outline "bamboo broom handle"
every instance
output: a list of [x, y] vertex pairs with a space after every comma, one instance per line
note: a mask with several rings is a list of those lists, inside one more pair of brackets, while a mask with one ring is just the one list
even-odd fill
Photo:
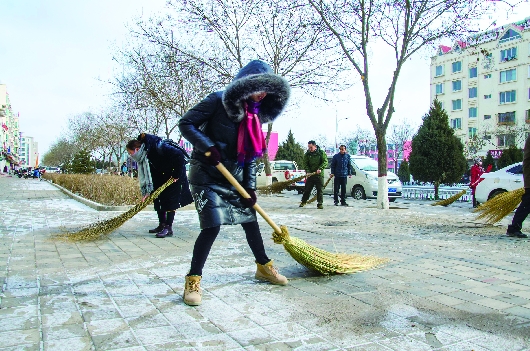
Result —
[[[236, 189], [244, 198], [252, 198], [248, 193], [239, 183], [233, 176], [226, 168], [221, 162], [216, 167], [225, 177]], [[253, 207], [262, 217], [273, 229], [276, 233], [281, 234], [282, 232], [279, 226], [275, 224], [275, 223], [261, 207], [256, 203]], [[208, 157], [210, 153], [206, 151], [205, 155]]]

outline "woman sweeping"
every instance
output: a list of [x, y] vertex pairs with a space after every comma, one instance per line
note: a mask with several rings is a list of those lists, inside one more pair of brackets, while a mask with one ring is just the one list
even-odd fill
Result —
[[[223, 224], [241, 224], [257, 265], [256, 278], [280, 285], [287, 285], [287, 279], [276, 270], [272, 261], [266, 254], [255, 211], [252, 207], [256, 202], [256, 158], [262, 156], [265, 146], [261, 125], [275, 120], [286, 106], [290, 93], [290, 87], [286, 80], [274, 74], [267, 64], [258, 60], [254, 60], [240, 70], [232, 83], [227, 86], [225, 91], [212, 93], [189, 111], [180, 119], [179, 127], [182, 134], [194, 147], [190, 164], [189, 178], [197, 212], [199, 216], [201, 231], [195, 243], [190, 270], [186, 277], [183, 299], [187, 305], [199, 305], [202, 300], [202, 291], [200, 287], [202, 271], [211, 248]], [[237, 191], [215, 167], [220, 161], [251, 196], [250, 200], [241, 197]]]
[[138, 175], [140, 183], [141, 192], [144, 199], [154, 190], [158, 188], [171, 178], [176, 181], [165, 189], [158, 198], [154, 200], [154, 207], [157, 213], [159, 221], [159, 226], [148, 231], [151, 233], [156, 233], [156, 238], [163, 238], [173, 235], [172, 225], [175, 217], [175, 210], [193, 202], [186, 174], [186, 160], [181, 150], [164, 141], [158, 136], [142, 133], [137, 140], [130, 140], [126, 146], [127, 151], [131, 158], [137, 162], [138, 166]]

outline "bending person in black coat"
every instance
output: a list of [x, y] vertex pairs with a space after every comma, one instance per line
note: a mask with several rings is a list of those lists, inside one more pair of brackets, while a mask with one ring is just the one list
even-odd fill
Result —
[[138, 176], [140, 183], [141, 192], [144, 199], [152, 192], [161, 186], [171, 178], [174, 178], [174, 183], [167, 187], [154, 201], [154, 207], [157, 213], [159, 220], [159, 227], [149, 230], [149, 233], [156, 233], [156, 238], [163, 238], [173, 235], [172, 225], [175, 217], [175, 210], [193, 202], [185, 170], [186, 161], [182, 151], [162, 141], [160, 137], [153, 135], [142, 133], [138, 139], [129, 141], [126, 147], [127, 151], [132, 159], [136, 161], [138, 165]]
[[[273, 121], [282, 111], [286, 104], [290, 94], [290, 87], [286, 80], [272, 72], [271, 68], [263, 62], [256, 59], [240, 70], [233, 82], [222, 91], [212, 93], [185, 114], [179, 121], [179, 127], [183, 137], [193, 144], [194, 148], [190, 165], [189, 177], [196, 208], [199, 216], [201, 231], [195, 243], [190, 271], [187, 275], [183, 299], [187, 305], [199, 305], [202, 300], [200, 285], [202, 271], [211, 248], [223, 224], [241, 224], [245, 232], [247, 241], [254, 255], [257, 266], [256, 278], [280, 285], [287, 285], [287, 279], [276, 270], [266, 254], [255, 211], [252, 207], [256, 202], [256, 165], [255, 158], [261, 156], [266, 149], [261, 124]], [[248, 199], [242, 198], [236, 190], [215, 167], [220, 161], [240, 184], [245, 188], [252, 198]], [[209, 151], [210, 157], [204, 156]]]

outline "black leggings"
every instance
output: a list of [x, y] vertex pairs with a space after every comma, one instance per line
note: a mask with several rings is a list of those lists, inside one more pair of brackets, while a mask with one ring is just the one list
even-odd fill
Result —
[[[202, 271], [211, 248], [220, 230], [220, 226], [215, 226], [217, 227], [206, 228], [201, 231], [194, 245], [193, 256], [190, 270], [188, 275], [197, 275], [202, 276]], [[245, 232], [247, 241], [252, 252], [253, 252], [256, 262], [263, 264], [267, 264], [270, 260], [266, 255], [262, 237], [260, 231], [259, 226], [257, 221], [253, 222], [241, 224]]]
[[159, 210], [157, 213], [159, 219], [159, 223], [164, 223], [168, 225], [172, 225], [175, 215], [175, 211], [167, 211], [169, 212]]

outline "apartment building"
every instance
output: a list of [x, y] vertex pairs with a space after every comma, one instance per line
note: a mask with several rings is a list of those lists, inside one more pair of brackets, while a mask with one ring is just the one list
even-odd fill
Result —
[[527, 135], [530, 131], [530, 16], [526, 19], [471, 36], [465, 41], [456, 41], [452, 47], [440, 45], [436, 56], [431, 58], [430, 85], [431, 102], [437, 98], [449, 115], [449, 122], [455, 133], [468, 148], [474, 147], [468, 157], [485, 156], [488, 151], [492, 151], [494, 157], [498, 157], [504, 148], [513, 145], [522, 148]]
[[29, 136], [21, 136], [21, 145], [19, 149], [20, 165], [22, 167], [31, 167], [33, 168], [38, 167], [39, 160], [38, 159], [38, 143], [34, 141], [34, 138]]
[[10, 169], [19, 164], [18, 151], [20, 145], [19, 124], [18, 116], [14, 114], [11, 105], [7, 88], [5, 84], [0, 84], [0, 164], [0, 170], [4, 170], [4, 166], [6, 166]]

